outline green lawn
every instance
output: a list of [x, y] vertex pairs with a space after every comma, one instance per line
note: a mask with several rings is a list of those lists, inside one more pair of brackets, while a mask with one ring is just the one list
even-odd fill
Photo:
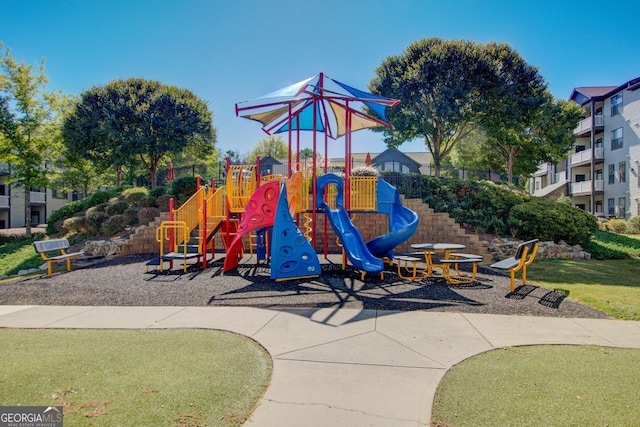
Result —
[[40, 255], [36, 253], [32, 242], [43, 239], [43, 235], [38, 235], [30, 239], [23, 239], [6, 243], [0, 246], [0, 275], [14, 275], [19, 271], [23, 269], [38, 268], [43, 262]]
[[605, 426], [630, 427], [639, 425], [638, 404], [636, 394], [640, 387], [640, 350], [569, 345], [516, 347], [494, 350], [463, 361], [448, 372], [438, 388], [432, 413], [432, 426], [444, 427], [523, 426]]
[[264, 349], [252, 340], [229, 332], [205, 330], [33, 330], [0, 329], [0, 405], [29, 405], [64, 406], [64, 426], [115, 425], [140, 426], [238, 426], [244, 423], [265, 391], [271, 376], [271, 359]]
[[534, 284], [549, 289], [559, 288], [569, 291], [569, 298], [579, 302], [601, 310], [616, 318], [630, 320], [640, 320], [640, 259], [603, 260], [537, 260], [529, 267], [527, 277]]

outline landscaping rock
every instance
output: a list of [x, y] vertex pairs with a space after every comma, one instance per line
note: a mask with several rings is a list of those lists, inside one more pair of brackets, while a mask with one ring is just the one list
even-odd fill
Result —
[[[569, 245], [565, 242], [561, 241], [557, 244], [552, 241], [540, 242], [536, 256], [536, 259], [591, 259], [591, 254], [585, 251], [581, 245]], [[489, 252], [492, 253], [495, 260], [500, 260], [514, 256], [518, 245], [523, 241], [511, 241], [502, 237], [501, 239], [494, 239], [486, 245]]]
[[116, 242], [114, 242], [107, 240], [100, 240], [96, 241], [86, 241], [83, 251], [87, 256], [112, 256], [116, 254], [118, 250], [119, 246]]

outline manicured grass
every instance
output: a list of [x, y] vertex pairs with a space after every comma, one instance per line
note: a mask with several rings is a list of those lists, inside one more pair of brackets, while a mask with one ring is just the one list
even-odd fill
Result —
[[37, 235], [29, 239], [24, 238], [6, 243], [0, 246], [0, 275], [13, 275], [22, 269], [37, 268], [43, 263], [40, 255], [36, 253], [33, 247], [33, 241], [42, 240], [43, 235]]
[[640, 320], [640, 265], [640, 259], [620, 259], [618, 260], [537, 260], [529, 267], [527, 276], [530, 281], [536, 285], [549, 289], [563, 289], [569, 291], [568, 298], [601, 310], [616, 318], [628, 320]]
[[238, 426], [244, 423], [265, 391], [271, 375], [271, 361], [264, 349], [250, 339], [227, 332], [204, 330], [24, 330], [0, 329], [0, 405], [63, 405], [65, 426], [101, 425], [106, 426], [126, 425], [183, 426]]
[[591, 253], [594, 259], [617, 259], [631, 257], [640, 258], [640, 239], [635, 235], [624, 235], [600, 230], [595, 232], [591, 241], [585, 246], [585, 250]]
[[437, 390], [432, 415], [432, 425], [442, 427], [521, 426], [638, 426], [637, 391], [640, 387], [640, 350], [596, 347], [560, 346], [530, 346], [494, 350], [463, 361], [447, 373]]

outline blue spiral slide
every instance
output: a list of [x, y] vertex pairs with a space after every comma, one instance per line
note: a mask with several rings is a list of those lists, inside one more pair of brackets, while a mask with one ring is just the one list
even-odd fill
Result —
[[[317, 179], [316, 201], [317, 207], [324, 211], [334, 231], [340, 240], [347, 257], [354, 267], [367, 272], [380, 272], [385, 268], [381, 258], [385, 256], [392, 257], [394, 248], [411, 237], [417, 228], [418, 222], [418, 217], [416, 213], [402, 205], [397, 189], [379, 178], [377, 192], [378, 212], [387, 214], [389, 218], [390, 232], [365, 243], [361, 234], [351, 221], [343, 203], [343, 179], [333, 174], [327, 174]], [[335, 184], [337, 188], [336, 203], [336, 209], [332, 209], [323, 201], [324, 188], [329, 184]]]

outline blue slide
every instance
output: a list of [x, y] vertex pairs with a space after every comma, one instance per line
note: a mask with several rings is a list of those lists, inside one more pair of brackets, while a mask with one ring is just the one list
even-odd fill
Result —
[[370, 253], [377, 257], [385, 257], [393, 258], [394, 253], [393, 249], [410, 238], [415, 232], [417, 228], [419, 217], [414, 211], [402, 205], [400, 195], [396, 188], [382, 179], [378, 177], [377, 194], [377, 198], [378, 212], [388, 214], [390, 232], [372, 240], [367, 243], [367, 247]]
[[[384, 265], [381, 259], [371, 254], [361, 234], [351, 221], [348, 213], [343, 205], [343, 179], [333, 174], [327, 174], [317, 179], [316, 193], [317, 207], [323, 209], [334, 231], [339, 238], [346, 254], [353, 266], [363, 271], [370, 272], [380, 272], [384, 270]], [[325, 186], [331, 183], [337, 186], [336, 209], [332, 210], [323, 200], [323, 194]]]

